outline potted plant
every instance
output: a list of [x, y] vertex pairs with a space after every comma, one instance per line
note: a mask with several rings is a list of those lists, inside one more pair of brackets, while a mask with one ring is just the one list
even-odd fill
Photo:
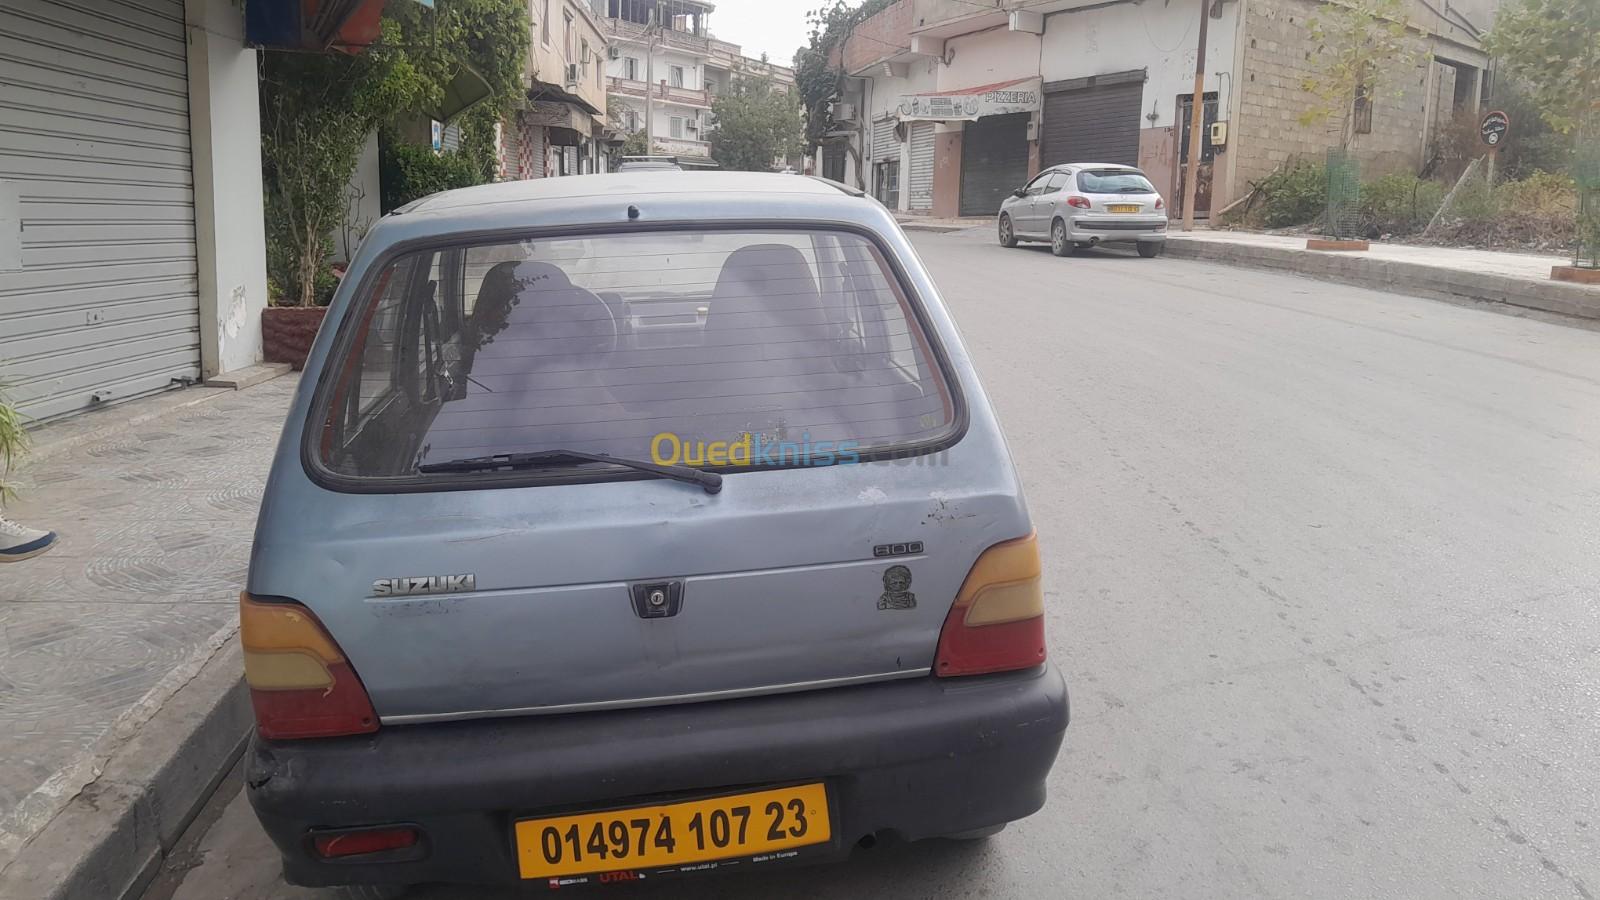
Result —
[[[14, 485], [9, 479], [14, 466], [27, 450], [27, 439], [23, 416], [4, 394], [0, 392], [0, 506], [14, 496]], [[56, 533], [25, 526], [7, 519], [0, 511], [0, 563], [16, 562], [34, 557], [51, 549], [57, 541]]]

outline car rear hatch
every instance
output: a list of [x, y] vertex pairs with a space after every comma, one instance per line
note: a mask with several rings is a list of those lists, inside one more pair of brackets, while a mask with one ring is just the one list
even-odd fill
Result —
[[[919, 304], [876, 244], [852, 232], [649, 232], [423, 249], [371, 266], [322, 371], [304, 435], [305, 471], [276, 477], [262, 516], [249, 590], [302, 603], [319, 619], [352, 665], [385, 723], [685, 702], [928, 674], [945, 619], [973, 563], [987, 547], [1028, 533], [1027, 519], [1006, 451], [985, 409], [975, 430], [965, 394]], [[614, 465], [568, 460], [521, 466], [500, 459], [440, 472], [441, 465], [507, 452], [574, 450], [715, 470], [724, 476], [720, 492]]]
[[1136, 171], [1120, 169], [1085, 169], [1076, 174], [1076, 188], [1090, 203], [1089, 213], [1094, 216], [1137, 218], [1141, 220], [1165, 217], [1164, 205], [1154, 187], [1143, 174]]

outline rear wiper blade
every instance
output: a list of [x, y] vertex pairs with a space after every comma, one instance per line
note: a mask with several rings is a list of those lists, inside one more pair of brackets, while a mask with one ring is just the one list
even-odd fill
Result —
[[651, 462], [617, 457], [607, 454], [561, 449], [534, 452], [505, 453], [488, 456], [464, 458], [420, 465], [417, 470], [422, 473], [489, 471], [502, 469], [509, 470], [589, 463], [600, 463], [620, 466], [657, 475], [661, 477], [699, 485], [709, 494], [719, 493], [722, 486], [722, 475], [685, 466], [659, 464]]

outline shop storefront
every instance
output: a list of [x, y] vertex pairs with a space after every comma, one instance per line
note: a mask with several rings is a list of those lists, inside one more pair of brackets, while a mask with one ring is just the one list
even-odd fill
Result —
[[[994, 215], [1007, 193], [1026, 182], [1031, 170], [1033, 122], [1041, 105], [1041, 83], [1032, 77], [959, 89], [904, 95], [897, 111], [912, 145], [911, 197], [919, 197], [917, 150], [921, 146], [927, 162], [920, 168], [934, 195], [941, 193], [933, 177], [933, 158], [937, 144], [932, 128], [936, 122], [946, 135], [945, 147], [959, 154], [959, 179], [947, 181], [946, 197], [933, 197], [931, 205], [964, 216]], [[947, 139], [957, 132], [960, 140]]]

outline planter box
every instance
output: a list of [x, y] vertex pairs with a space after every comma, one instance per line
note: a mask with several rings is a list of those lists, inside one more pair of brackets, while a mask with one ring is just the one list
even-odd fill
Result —
[[326, 313], [326, 307], [268, 307], [262, 311], [263, 350], [265, 361], [288, 363], [296, 370], [303, 369], [310, 349]]

